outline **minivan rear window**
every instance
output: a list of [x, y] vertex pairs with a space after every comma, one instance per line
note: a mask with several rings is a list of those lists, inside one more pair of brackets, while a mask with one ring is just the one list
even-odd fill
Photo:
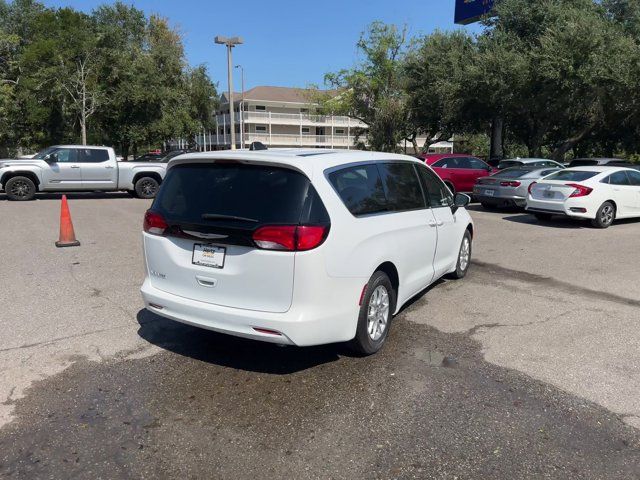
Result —
[[600, 172], [584, 171], [573, 171], [563, 170], [565, 171], [560, 171], [545, 178], [545, 180], [569, 181], [578, 182], [586, 180], [592, 178]]
[[262, 224], [296, 224], [312, 219], [317, 223], [328, 222], [328, 216], [322, 203], [306, 176], [294, 170], [279, 167], [220, 162], [203, 164], [183, 164], [170, 169], [152, 206], [152, 210], [162, 215], [171, 224], [221, 225], [225, 224], [239, 228], [254, 228]]

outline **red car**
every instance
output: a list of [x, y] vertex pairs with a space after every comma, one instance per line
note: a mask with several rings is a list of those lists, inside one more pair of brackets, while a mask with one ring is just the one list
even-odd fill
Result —
[[478, 178], [496, 173], [498, 170], [490, 166], [478, 158], [473, 156], [461, 154], [424, 154], [420, 156], [440, 177], [453, 193], [471, 193]]

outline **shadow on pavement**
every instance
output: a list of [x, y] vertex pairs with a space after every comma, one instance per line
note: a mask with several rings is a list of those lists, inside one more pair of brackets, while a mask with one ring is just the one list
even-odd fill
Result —
[[[34, 201], [41, 200], [60, 200], [64, 194], [70, 200], [81, 200], [83, 199], [88, 200], [101, 199], [124, 198], [129, 198], [133, 200], [137, 200], [126, 192], [101, 192], [98, 191], [94, 192], [83, 192], [49, 193], [40, 193], [36, 194]], [[6, 194], [0, 194], [0, 201], [4, 200], [9, 201]]]
[[590, 224], [586, 221], [561, 217], [555, 217], [550, 220], [539, 220], [532, 215], [528, 214], [518, 214], [520, 215], [505, 216], [504, 220], [515, 223], [528, 224], [535, 226], [562, 229], [573, 229], [590, 228]]
[[344, 344], [337, 344], [312, 347], [283, 347], [273, 344], [240, 338], [182, 324], [159, 316], [143, 308], [137, 315], [137, 320], [140, 325], [138, 335], [150, 343], [177, 354], [205, 362], [236, 369], [261, 373], [278, 374], [290, 374], [338, 360], [342, 356], [356, 356]]

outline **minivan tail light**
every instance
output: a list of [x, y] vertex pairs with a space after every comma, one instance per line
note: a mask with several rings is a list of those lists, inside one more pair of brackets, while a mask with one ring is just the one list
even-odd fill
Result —
[[319, 246], [325, 239], [330, 228], [326, 226], [299, 226], [283, 225], [281, 226], [264, 226], [257, 229], [253, 234], [253, 239], [256, 245], [260, 248], [270, 250], [295, 251], [304, 251], [313, 249]]
[[573, 198], [586, 196], [590, 194], [593, 190], [592, 188], [588, 187], [578, 184], [571, 183], [565, 185], [575, 189], [571, 194], [569, 198]]
[[532, 194], [532, 190], [533, 186], [537, 184], [537, 182], [533, 182], [529, 185], [528, 189], [528, 193], [531, 195]]
[[144, 232], [155, 235], [163, 235], [165, 231], [168, 227], [168, 225], [164, 218], [160, 214], [150, 211], [146, 211], [144, 219], [143, 228]]

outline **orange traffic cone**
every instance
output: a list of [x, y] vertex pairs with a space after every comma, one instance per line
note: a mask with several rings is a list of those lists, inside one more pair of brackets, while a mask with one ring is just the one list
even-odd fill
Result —
[[61, 204], [60, 225], [60, 230], [59, 241], [55, 242], [56, 247], [64, 247], [79, 246], [80, 242], [76, 239], [68, 205], [66, 195], [63, 195]]

